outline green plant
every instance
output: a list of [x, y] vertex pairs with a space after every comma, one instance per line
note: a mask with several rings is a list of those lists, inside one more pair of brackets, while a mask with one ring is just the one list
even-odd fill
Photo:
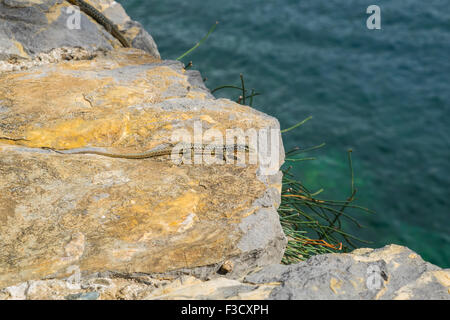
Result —
[[213, 94], [218, 91], [224, 89], [232, 89], [240, 91], [241, 93], [235, 102], [245, 105], [247, 100], [248, 98], [249, 100], [248, 106], [253, 106], [253, 100], [255, 96], [261, 95], [262, 94], [257, 92], [252, 87], [250, 94], [248, 94], [248, 90], [245, 87], [245, 83], [243, 74], [241, 72], [240, 77], [241, 87], [234, 85], [223, 85], [211, 90], [212, 95]]
[[[354, 175], [351, 154], [353, 150], [348, 150], [349, 167], [351, 174], [351, 183], [350, 196], [344, 201], [323, 199], [317, 196], [322, 193], [323, 189], [313, 193], [309, 191], [295, 175], [291, 173], [292, 165], [283, 170], [282, 199], [278, 210], [282, 227], [288, 239], [288, 244], [282, 262], [288, 264], [308, 259], [314, 255], [341, 251], [345, 252], [357, 247], [354, 242], [370, 243], [352, 235], [345, 231], [342, 223], [345, 219], [359, 228], [362, 227], [354, 217], [347, 213], [346, 209], [351, 208], [367, 212], [373, 212], [368, 209], [354, 204], [356, 192], [354, 185]], [[324, 144], [303, 150], [296, 148], [285, 154], [291, 157], [297, 154], [317, 149], [325, 145]], [[306, 160], [314, 160], [314, 158], [287, 158], [285, 160], [295, 162]]]
[[214, 25], [213, 25], [205, 36], [191, 48], [176, 59], [178, 61], [182, 59], [186, 56], [191, 53], [207, 40], [208, 37], [213, 33], [219, 22], [217, 20]]

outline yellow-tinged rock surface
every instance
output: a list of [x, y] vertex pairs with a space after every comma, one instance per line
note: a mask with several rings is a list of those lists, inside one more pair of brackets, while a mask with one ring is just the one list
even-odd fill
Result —
[[157, 59], [138, 49], [119, 49], [109, 52], [98, 52], [88, 59], [79, 59], [41, 65], [21, 71], [0, 73], [0, 288], [27, 280], [71, 276], [74, 266], [84, 275], [102, 272], [114, 272], [124, 274], [142, 273], [197, 272], [201, 277], [215, 273], [226, 259], [234, 261], [234, 273], [238, 274], [253, 266], [277, 262], [281, 259], [286, 241], [279, 223], [276, 208], [279, 202], [281, 184], [279, 172], [269, 176], [262, 175], [258, 164], [239, 165], [234, 163], [212, 165], [175, 163], [168, 157], [135, 160], [113, 158], [89, 154], [60, 154], [44, 148], [65, 149], [98, 148], [117, 153], [142, 152], [171, 142], [174, 131], [182, 129], [194, 137], [196, 126], [202, 126], [203, 133], [215, 131], [225, 135], [227, 129], [249, 129], [278, 128], [277, 120], [252, 109], [224, 99], [214, 99], [200, 81], [198, 72], [184, 70], [181, 63]]
[[164, 142], [169, 142], [173, 129], [178, 128], [185, 122], [199, 120], [205, 129], [218, 129], [225, 135], [225, 129], [239, 128], [246, 129], [274, 126], [275, 120], [249, 108], [224, 99], [213, 100], [205, 88], [194, 88], [189, 81], [189, 76], [180, 63], [159, 61], [135, 49], [121, 49], [104, 55], [100, 54], [92, 60], [72, 61], [42, 66], [29, 71], [0, 74], [0, 93], [2, 110], [2, 122], [0, 128], [0, 141], [7, 142], [13, 139], [23, 139], [19, 144], [30, 147], [50, 147], [60, 149], [67, 149], [81, 147], [88, 145], [115, 147], [120, 149], [147, 150]]

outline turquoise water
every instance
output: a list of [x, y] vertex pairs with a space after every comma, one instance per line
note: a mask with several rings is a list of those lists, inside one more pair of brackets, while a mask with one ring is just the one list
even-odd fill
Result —
[[[311, 115], [313, 119], [297, 130], [284, 135], [286, 150], [296, 145], [306, 147], [326, 142], [326, 147], [307, 156], [316, 156], [318, 160], [299, 163], [298, 172], [304, 183], [312, 189], [324, 188], [324, 198], [347, 198], [350, 189], [347, 150], [352, 149], [359, 203], [377, 211], [375, 215], [353, 213], [367, 228], [357, 231], [358, 235], [374, 242], [369, 246], [378, 247], [390, 243], [406, 245], [420, 254], [427, 260], [443, 267], [450, 267], [450, 134], [450, 13], [447, 0], [347, 1], [318, 0], [304, 1], [294, 0], [164, 1], [122, 0], [122, 4], [132, 18], [142, 23], [155, 38], [164, 59], [175, 59], [203, 37], [216, 20], [220, 22], [216, 30], [206, 42], [184, 61], [192, 60], [195, 68], [201, 71], [211, 89], [224, 84], [239, 84], [239, 73], [245, 74], [246, 86], [264, 94], [255, 98], [254, 107], [278, 118], [284, 129]], [[373, 3], [381, 7], [382, 30], [367, 30], [365, 9]], [[219, 95], [234, 98], [236, 93], [229, 91]]]

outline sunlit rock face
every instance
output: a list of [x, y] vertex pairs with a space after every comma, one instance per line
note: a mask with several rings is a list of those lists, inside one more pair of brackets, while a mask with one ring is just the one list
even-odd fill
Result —
[[196, 139], [200, 137], [208, 141], [207, 132], [222, 133], [225, 139], [227, 129], [258, 130], [272, 128], [278, 133], [279, 125], [277, 120], [253, 109], [224, 99], [215, 99], [204, 86], [198, 71], [184, 71], [182, 64], [174, 61], [162, 61], [138, 49], [121, 49], [106, 52], [98, 51], [86, 56], [0, 73], [0, 287], [28, 280], [49, 277], [61, 278], [70, 275], [75, 267], [84, 275], [105, 272], [163, 274], [173, 272], [189, 272], [204, 278], [216, 273], [225, 261], [233, 261], [229, 276], [238, 275], [252, 267], [280, 262], [286, 241], [279, 222], [276, 209], [280, 201], [281, 175], [278, 170], [283, 160], [282, 144], [278, 151], [280, 160], [275, 172], [263, 174], [259, 163], [238, 164], [235, 160], [217, 164], [175, 162], [169, 157], [136, 160], [88, 154], [60, 154], [46, 148], [61, 150], [96, 148], [120, 154], [138, 153], [171, 143], [174, 133], [182, 131]]
[[[83, 277], [99, 274], [192, 274], [204, 279], [224, 270], [231, 277], [236, 277], [254, 267], [281, 261], [286, 242], [276, 210], [280, 202], [281, 176], [279, 170], [284, 158], [278, 121], [249, 107], [224, 99], [216, 100], [205, 86], [199, 71], [186, 71], [180, 62], [163, 61], [151, 36], [129, 17], [117, 2], [106, 0], [88, 1], [117, 25], [134, 48], [125, 48], [100, 25], [84, 13], [80, 13], [80, 29], [69, 28], [71, 12], [67, 1], [29, 1], [9, 0], [0, 2], [0, 181], [0, 288], [25, 281], [49, 278], [62, 278], [79, 273]], [[173, 144], [176, 137], [203, 143], [217, 142], [224, 143], [229, 129], [245, 132], [275, 131], [277, 161], [268, 174], [258, 161], [239, 163], [235, 160], [209, 163], [195, 155], [193, 161], [174, 161], [170, 156], [141, 159], [116, 158], [90, 154], [61, 154], [50, 149], [62, 150], [97, 149], [116, 154], [140, 153]]]

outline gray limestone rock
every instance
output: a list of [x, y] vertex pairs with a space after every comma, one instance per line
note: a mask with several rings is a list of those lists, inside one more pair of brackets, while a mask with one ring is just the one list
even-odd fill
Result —
[[282, 284], [271, 292], [270, 299], [282, 300], [291, 299], [303, 300], [308, 299], [450, 299], [449, 289], [450, 285], [449, 270], [442, 270], [438, 267], [427, 262], [408, 248], [395, 245], [391, 245], [378, 249], [360, 249], [348, 254], [328, 254], [315, 256], [304, 262], [288, 266], [274, 265], [268, 266], [246, 277], [245, 282], [256, 284], [279, 282]]

